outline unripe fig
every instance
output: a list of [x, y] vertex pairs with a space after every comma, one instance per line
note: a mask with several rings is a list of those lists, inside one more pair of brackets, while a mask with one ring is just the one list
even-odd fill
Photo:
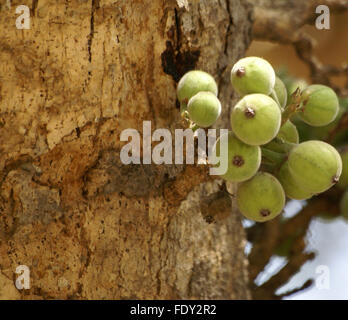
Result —
[[339, 181], [342, 169], [342, 161], [340, 156], [336, 149], [330, 145], [322, 141], [311, 140], [302, 143], [293, 148], [289, 154], [288, 161], [289, 170], [296, 181], [302, 188], [314, 194], [323, 192]]
[[193, 96], [189, 101], [187, 107], [187, 111], [191, 120], [196, 124], [201, 127], [210, 127], [217, 120], [220, 115], [221, 111], [221, 104], [218, 98], [212, 92], [202, 91]]
[[338, 113], [339, 109], [339, 104], [337, 96], [335, 92], [330, 88], [326, 86], [317, 84], [315, 85], [311, 85], [304, 90], [301, 97], [302, 105], [302, 110], [299, 114], [299, 117], [305, 122], [312, 126], [324, 126], [332, 122], [336, 117]]
[[212, 93], [217, 97], [218, 90], [217, 85], [213, 77], [209, 74], [203, 71], [198, 70], [194, 70], [186, 73], [180, 80], [177, 87], [177, 95], [178, 99], [181, 104], [187, 105], [189, 99], [201, 91], [207, 91]]
[[274, 88], [274, 90], [281, 108], [281, 109], [285, 108], [287, 101], [287, 91], [285, 85], [282, 80], [278, 77], [276, 77]]
[[285, 141], [296, 144], [299, 143], [299, 135], [296, 127], [289, 119], [288, 121], [284, 123], [281, 127], [277, 136], [279, 138]]
[[244, 95], [252, 93], [261, 93], [269, 95], [273, 89], [275, 84], [275, 73], [273, 67], [265, 60], [261, 58], [257, 57], [245, 57], [247, 58], [240, 59], [233, 67], [231, 71], [231, 82], [234, 88], [240, 95]]
[[343, 218], [347, 220], [348, 220], [348, 190], [346, 191], [345, 191], [340, 201], [340, 213]]
[[344, 189], [348, 187], [348, 146], [344, 146], [340, 151], [340, 153], [342, 160], [342, 172], [340, 178], [340, 179], [337, 185], [341, 188]]
[[293, 177], [289, 170], [288, 166], [288, 162], [286, 161], [281, 167], [278, 173], [277, 172], [277, 177], [282, 185], [286, 195], [288, 198], [298, 200], [303, 200], [311, 198], [313, 195], [312, 193], [302, 187], [302, 185], [297, 182]]
[[278, 133], [281, 122], [281, 112], [279, 106], [273, 99], [266, 95], [260, 94], [250, 94], [242, 98], [234, 107], [231, 114], [231, 120], [232, 130], [239, 139], [248, 144], [253, 145], [262, 145], [267, 143], [273, 139]]
[[[228, 165], [227, 172], [223, 175], [221, 177], [226, 180], [232, 182], [241, 182], [249, 179], [256, 174], [260, 166], [261, 162], [261, 148], [258, 146], [254, 146], [248, 145], [241, 141], [230, 132], [228, 134]], [[219, 158], [220, 154], [220, 137], [217, 141], [215, 145], [216, 150], [216, 154]]]
[[[282, 125], [276, 137], [285, 142], [287, 142], [297, 144], [299, 143], [299, 135], [296, 127], [289, 119], [287, 122]], [[276, 141], [272, 141], [266, 145], [266, 148], [276, 152], [282, 152], [283, 150], [281, 146]]]
[[237, 191], [237, 205], [242, 214], [247, 218], [255, 221], [262, 222], [273, 219], [281, 213], [285, 205], [285, 193], [279, 181], [275, 177], [268, 173], [264, 172], [258, 172], [254, 177], [240, 184]]

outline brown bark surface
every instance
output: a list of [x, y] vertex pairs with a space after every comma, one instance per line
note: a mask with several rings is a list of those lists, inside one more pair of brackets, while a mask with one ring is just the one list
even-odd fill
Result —
[[[96, 1], [21, 0], [8, 2], [0, 1], [0, 268], [0, 298], [122, 299], [183, 298], [248, 299], [246, 259], [244, 253], [245, 236], [238, 213], [233, 210], [227, 219], [208, 225], [198, 210], [200, 198], [218, 189], [217, 182], [200, 183], [206, 174], [189, 166], [122, 165], [120, 161], [120, 134], [123, 129], [134, 128], [142, 132], [142, 120], [152, 120], [152, 128], [179, 128], [181, 122], [176, 102], [176, 81], [189, 69], [202, 69], [213, 74], [218, 81], [224, 112], [220, 127], [227, 128], [227, 115], [234, 98], [228, 79], [230, 67], [245, 52], [250, 40], [251, 20], [250, 9], [243, 0], [152, 1]], [[31, 289], [19, 291], [14, 285], [16, 267], [23, 264], [30, 268]], [[31, 24], [29, 30], [17, 30], [15, 7], [22, 4], [31, 7]]]

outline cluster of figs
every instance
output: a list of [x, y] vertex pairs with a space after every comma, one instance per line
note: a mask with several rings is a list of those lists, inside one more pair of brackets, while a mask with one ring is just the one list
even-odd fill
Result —
[[[339, 102], [336, 94], [330, 87], [319, 84], [313, 84], [296, 91], [290, 96], [281, 78], [277, 77], [273, 68], [269, 62], [259, 57], [245, 57], [235, 63], [231, 71], [231, 83], [240, 98], [232, 110], [230, 116], [231, 130], [228, 134], [228, 169], [222, 178], [230, 182], [238, 183], [236, 198], [239, 210], [246, 218], [259, 222], [267, 221], [276, 217], [283, 211], [287, 198], [301, 200], [308, 199], [327, 190], [339, 181], [342, 170], [342, 160], [340, 154], [331, 144], [318, 140], [311, 140], [300, 143], [298, 131], [291, 118], [295, 113], [303, 121], [313, 127], [325, 126], [334, 121], [339, 111]], [[208, 128], [216, 122], [221, 112], [221, 104], [218, 98], [218, 87], [213, 77], [204, 71], [194, 70], [186, 73], [180, 80], [177, 87], [177, 96], [181, 106], [181, 114], [195, 127]], [[220, 144], [218, 140], [215, 146], [216, 155], [220, 154]], [[346, 181], [348, 186], [348, 171]], [[346, 198], [348, 207], [348, 192]], [[348, 149], [346, 154], [348, 162]]]

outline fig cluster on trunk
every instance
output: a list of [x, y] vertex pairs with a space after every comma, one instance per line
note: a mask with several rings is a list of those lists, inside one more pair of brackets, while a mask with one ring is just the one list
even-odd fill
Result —
[[[308, 199], [327, 190], [337, 183], [342, 188], [348, 188], [348, 148], [340, 153], [331, 145], [323, 141], [315, 140], [300, 142], [299, 135], [293, 116], [314, 127], [326, 126], [334, 121], [339, 111], [339, 101], [334, 91], [329, 87], [319, 84], [307, 85], [304, 81], [293, 83], [289, 88], [276, 74], [270, 63], [264, 59], [257, 57], [244, 57], [233, 65], [230, 76], [232, 87], [240, 99], [232, 109], [230, 116], [231, 130], [228, 134], [227, 150], [223, 153], [227, 156], [227, 171], [220, 177], [227, 181], [238, 183], [236, 199], [240, 211], [246, 218], [259, 222], [264, 222], [274, 218], [283, 211], [287, 198], [301, 200]], [[220, 116], [222, 107], [218, 97], [218, 90], [214, 78], [206, 72], [195, 70], [185, 74], [178, 83], [177, 96], [181, 106], [182, 116], [189, 121], [191, 127], [210, 128]], [[213, 149], [216, 156], [221, 156], [220, 136]], [[347, 194], [342, 199], [341, 209], [347, 213], [348, 207]], [[219, 166], [219, 162], [211, 165]], [[343, 179], [339, 183], [341, 174]]]

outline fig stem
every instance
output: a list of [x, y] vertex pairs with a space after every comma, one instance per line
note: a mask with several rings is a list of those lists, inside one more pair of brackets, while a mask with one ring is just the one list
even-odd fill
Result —
[[275, 167], [277, 167], [281, 165], [285, 160], [287, 156], [286, 154], [279, 153], [268, 149], [264, 147], [261, 147], [262, 153], [262, 157], [266, 160], [266, 164], [270, 164], [271, 163], [275, 165]]
[[187, 109], [187, 105], [185, 103], [181, 103], [180, 106], [180, 111], [181, 117], [185, 119], [189, 119], [189, 115]]
[[192, 122], [190, 124], [190, 130], [191, 128], [194, 133], [198, 128], [199, 130], [199, 126], [196, 124]]
[[193, 130], [194, 133], [199, 127], [199, 126], [190, 120], [188, 111], [184, 110], [181, 114], [181, 116], [183, 119], [185, 123], [188, 127], [189, 128]]
[[295, 143], [291, 143], [284, 140], [280, 138], [276, 137], [273, 141], [275, 143], [280, 147], [282, 153], [284, 153], [288, 154], [297, 144]]
[[281, 126], [285, 124], [291, 117], [294, 114], [300, 110], [301, 102], [301, 92], [299, 86], [291, 96], [291, 102], [287, 105], [282, 113], [282, 115]]
[[261, 171], [265, 171], [271, 173], [275, 172], [278, 167], [272, 163], [268, 162], [268, 160], [266, 161], [262, 160], [262, 164]]

